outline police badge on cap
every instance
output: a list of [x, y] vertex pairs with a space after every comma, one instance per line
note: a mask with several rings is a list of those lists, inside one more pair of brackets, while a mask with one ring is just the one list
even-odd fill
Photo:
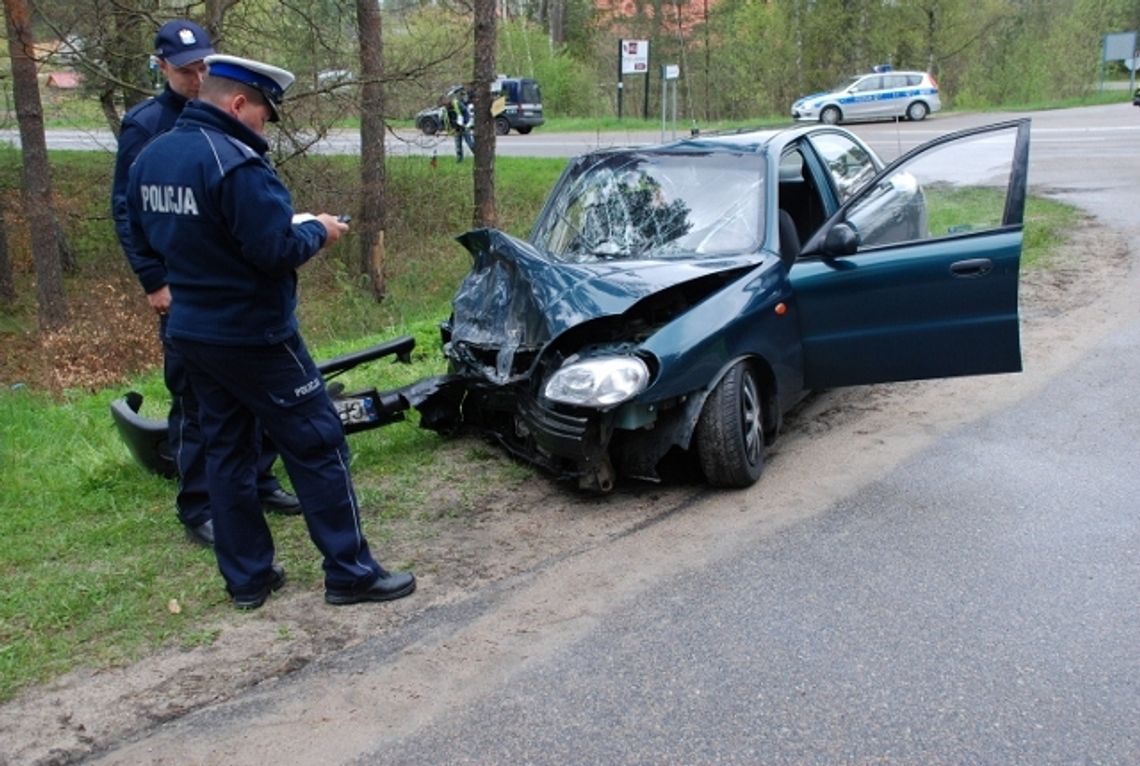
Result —
[[159, 30], [155, 39], [155, 55], [176, 67], [180, 67], [201, 60], [214, 53], [210, 37], [204, 29], [193, 22], [185, 20], [174, 20], [166, 23]]
[[221, 77], [243, 83], [259, 91], [270, 107], [270, 121], [277, 122], [280, 117], [279, 110], [284, 97], [284, 92], [295, 80], [294, 75], [286, 70], [260, 62], [229, 55], [217, 54], [205, 57], [209, 76]]

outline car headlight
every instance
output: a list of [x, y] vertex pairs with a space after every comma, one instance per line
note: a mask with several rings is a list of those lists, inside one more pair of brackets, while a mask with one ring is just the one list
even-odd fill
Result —
[[603, 407], [619, 404], [637, 395], [645, 389], [649, 380], [649, 369], [643, 360], [632, 356], [596, 357], [567, 364], [552, 375], [544, 389], [544, 396], [551, 400], [576, 406]]

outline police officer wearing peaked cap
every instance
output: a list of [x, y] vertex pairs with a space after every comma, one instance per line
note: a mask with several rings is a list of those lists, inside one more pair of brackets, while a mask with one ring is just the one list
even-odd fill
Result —
[[[202, 27], [189, 20], [177, 19], [162, 24], [154, 39], [154, 54], [166, 83], [161, 93], [129, 110], [121, 123], [112, 190], [112, 214], [120, 243], [147, 296], [148, 302], [160, 319], [160, 337], [164, 336], [165, 318], [170, 306], [170, 292], [166, 282], [166, 271], [162, 260], [139, 255], [131, 247], [127, 205], [128, 169], [144, 146], [155, 137], [171, 129], [188, 100], [197, 97], [202, 78], [206, 70], [205, 58], [215, 53], [210, 36]], [[205, 450], [197, 420], [197, 405], [180, 358], [163, 340], [164, 378], [171, 395], [171, 403], [168, 415], [167, 444], [178, 473], [179, 487], [176, 502], [177, 513], [191, 541], [204, 545], [213, 545], [213, 531], [205, 471]], [[289, 515], [300, 514], [301, 508], [296, 498], [284, 490], [271, 469], [278, 455], [272, 445], [266, 444], [259, 459], [258, 490], [265, 510]]]
[[259, 509], [255, 484], [258, 422], [262, 423], [281, 455], [302, 504], [311, 538], [324, 557], [325, 601], [336, 604], [391, 600], [413, 593], [416, 579], [409, 573], [387, 571], [374, 560], [361, 528], [358, 505], [349, 470], [349, 454], [340, 420], [299, 331], [295, 314], [297, 269], [348, 229], [330, 213], [295, 218], [290, 195], [267, 160], [266, 124], [275, 117], [294, 75], [277, 67], [232, 56], [211, 56], [198, 99], [188, 103], [174, 129], [147, 146], [131, 168], [128, 199], [132, 239], [146, 252], [165, 261], [173, 299], [166, 329], [169, 342], [184, 358], [200, 405], [201, 423], [207, 444], [207, 472], [215, 531], [215, 553], [227, 590], [238, 608], [258, 608], [285, 580], [284, 570], [275, 563], [272, 535]]
[[154, 54], [166, 82], [161, 93], [137, 105], [127, 112], [121, 124], [112, 193], [112, 205], [117, 234], [156, 312], [163, 314], [168, 307], [169, 297], [162, 289], [166, 286], [161, 262], [145, 259], [139, 260], [131, 251], [129, 245], [130, 231], [126, 208], [126, 188], [130, 166], [144, 146], [155, 137], [171, 129], [188, 100], [197, 97], [202, 77], [206, 71], [205, 58], [215, 53], [210, 37], [202, 27], [188, 20], [172, 20], [164, 24], [156, 33]]
[[205, 61], [210, 75], [234, 80], [248, 85], [261, 93], [270, 109], [269, 121], [277, 123], [280, 119], [280, 110], [285, 91], [291, 86], [295, 79], [292, 73], [277, 67], [233, 56], [215, 54], [206, 57]]

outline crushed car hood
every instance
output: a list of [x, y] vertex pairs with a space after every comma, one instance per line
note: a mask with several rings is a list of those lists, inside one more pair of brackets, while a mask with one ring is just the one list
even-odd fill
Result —
[[[536, 350], [566, 330], [591, 319], [622, 314], [642, 298], [674, 286], [720, 272], [750, 267], [764, 260], [762, 252], [735, 256], [684, 260], [602, 260], [592, 263], [566, 263], [554, 261], [530, 244], [496, 229], [475, 229], [457, 238], [469, 251], [474, 261], [471, 272], [464, 278], [453, 299], [452, 344], [493, 348], [508, 353], [521, 348]], [[506, 378], [509, 360], [500, 359], [495, 377]]]

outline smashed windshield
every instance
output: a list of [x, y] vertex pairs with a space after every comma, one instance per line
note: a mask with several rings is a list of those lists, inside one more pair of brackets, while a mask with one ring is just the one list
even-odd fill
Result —
[[574, 168], [559, 186], [532, 234], [532, 243], [562, 262], [586, 262], [610, 259], [643, 259], [712, 257], [758, 250], [763, 239], [763, 158], [757, 155], [707, 153], [657, 154], [634, 153], [605, 155]]

